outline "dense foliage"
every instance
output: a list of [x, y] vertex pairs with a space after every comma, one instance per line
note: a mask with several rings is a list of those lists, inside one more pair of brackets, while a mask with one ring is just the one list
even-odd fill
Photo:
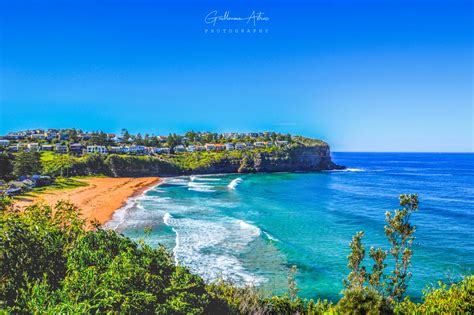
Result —
[[[61, 201], [53, 208], [40, 204], [31, 206], [22, 212], [14, 211], [6, 200], [2, 205], [0, 217], [0, 258], [2, 275], [0, 285], [0, 309], [7, 313], [38, 313], [47, 314], [72, 313], [190, 314], [331, 314], [451, 313], [472, 313], [474, 302], [474, 276], [467, 277], [459, 284], [445, 285], [425, 291], [423, 303], [414, 303], [407, 298], [400, 303], [390, 292], [401, 287], [401, 278], [395, 279], [392, 272], [387, 275], [383, 272], [385, 255], [375, 249], [371, 249], [370, 256], [375, 262], [372, 272], [367, 272], [362, 263], [366, 252], [362, 244], [362, 233], [355, 234], [352, 244], [349, 259], [350, 272], [342, 298], [339, 302], [303, 300], [297, 296], [297, 284], [294, 279], [295, 267], [291, 268], [288, 278], [288, 294], [281, 296], [263, 296], [253, 288], [239, 288], [223, 282], [207, 284], [198, 276], [192, 274], [184, 267], [175, 265], [173, 259], [164, 247], [152, 248], [143, 241], [136, 243], [123, 236], [95, 225], [93, 230], [85, 231], [85, 221], [78, 216], [79, 209], [67, 202]], [[409, 215], [417, 204], [416, 195], [401, 196], [402, 209], [387, 217], [386, 233], [389, 238], [396, 237], [395, 247], [401, 250], [400, 244], [411, 239], [414, 227], [408, 225]], [[403, 265], [395, 268], [397, 277], [407, 274]], [[381, 283], [386, 290], [381, 291], [377, 289]], [[390, 255], [397, 255], [392, 247]]]

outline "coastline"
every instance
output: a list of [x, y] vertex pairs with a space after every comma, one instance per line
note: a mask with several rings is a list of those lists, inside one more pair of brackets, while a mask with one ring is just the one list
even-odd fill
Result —
[[88, 221], [88, 229], [90, 221], [96, 220], [102, 225], [112, 218], [115, 211], [125, 206], [129, 198], [140, 196], [148, 189], [162, 183], [162, 179], [158, 177], [142, 177], [136, 178], [132, 177], [118, 178], [106, 177], [108, 178], [91, 177], [79, 180], [85, 182], [86, 186], [70, 189], [55, 190], [45, 191], [33, 196], [26, 196], [15, 202], [15, 207], [22, 209], [36, 202], [43, 202], [51, 206], [60, 200], [69, 200], [81, 209], [81, 217]]

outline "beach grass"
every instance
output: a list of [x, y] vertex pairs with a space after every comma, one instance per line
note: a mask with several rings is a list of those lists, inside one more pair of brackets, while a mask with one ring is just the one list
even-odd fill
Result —
[[90, 185], [89, 184], [85, 182], [80, 180], [80, 178], [71, 177], [73, 178], [58, 177], [53, 184], [47, 186], [35, 188], [34, 187], [33, 192], [42, 192], [59, 190], [66, 189], [71, 189], [86, 186]]

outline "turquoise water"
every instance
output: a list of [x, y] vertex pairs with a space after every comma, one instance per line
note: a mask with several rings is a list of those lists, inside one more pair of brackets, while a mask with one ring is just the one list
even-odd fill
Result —
[[145, 240], [154, 247], [161, 243], [171, 249], [176, 260], [208, 280], [223, 278], [239, 284], [256, 284], [265, 292], [282, 293], [287, 292], [287, 277], [289, 268], [293, 265], [298, 267], [297, 281], [301, 296], [337, 299], [343, 287], [342, 282], [348, 273], [346, 256], [350, 253], [348, 245], [354, 233], [363, 229], [366, 236], [364, 240], [367, 250], [372, 245], [387, 248], [383, 227], [385, 211], [397, 208], [399, 193], [419, 193], [421, 210], [411, 217], [417, 228], [409, 295], [418, 298], [422, 289], [436, 280], [446, 280], [473, 271], [474, 261], [474, 154], [442, 154], [334, 153], [335, 162], [350, 167], [347, 171], [312, 173], [250, 174], [167, 178], [165, 184], [151, 189], [141, 197], [131, 200], [127, 206], [116, 213], [107, 226], [135, 239], [144, 238], [143, 228], [151, 226], [154, 232]]

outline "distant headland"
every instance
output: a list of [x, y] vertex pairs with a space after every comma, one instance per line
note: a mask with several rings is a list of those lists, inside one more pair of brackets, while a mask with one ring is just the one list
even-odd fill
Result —
[[[53, 176], [102, 175], [115, 177], [166, 176], [197, 174], [232, 173], [315, 171], [339, 169], [345, 168], [332, 162], [329, 145], [325, 141], [298, 136], [273, 132], [225, 133], [218, 133], [189, 131], [183, 135], [171, 134], [164, 136], [131, 134], [125, 129], [118, 135], [101, 131], [89, 132], [72, 128], [73, 129], [37, 129], [12, 132], [0, 137], [0, 151], [12, 157], [20, 152], [37, 152], [42, 165], [40, 173]], [[13, 174], [17, 175], [33, 175], [31, 174]]]

